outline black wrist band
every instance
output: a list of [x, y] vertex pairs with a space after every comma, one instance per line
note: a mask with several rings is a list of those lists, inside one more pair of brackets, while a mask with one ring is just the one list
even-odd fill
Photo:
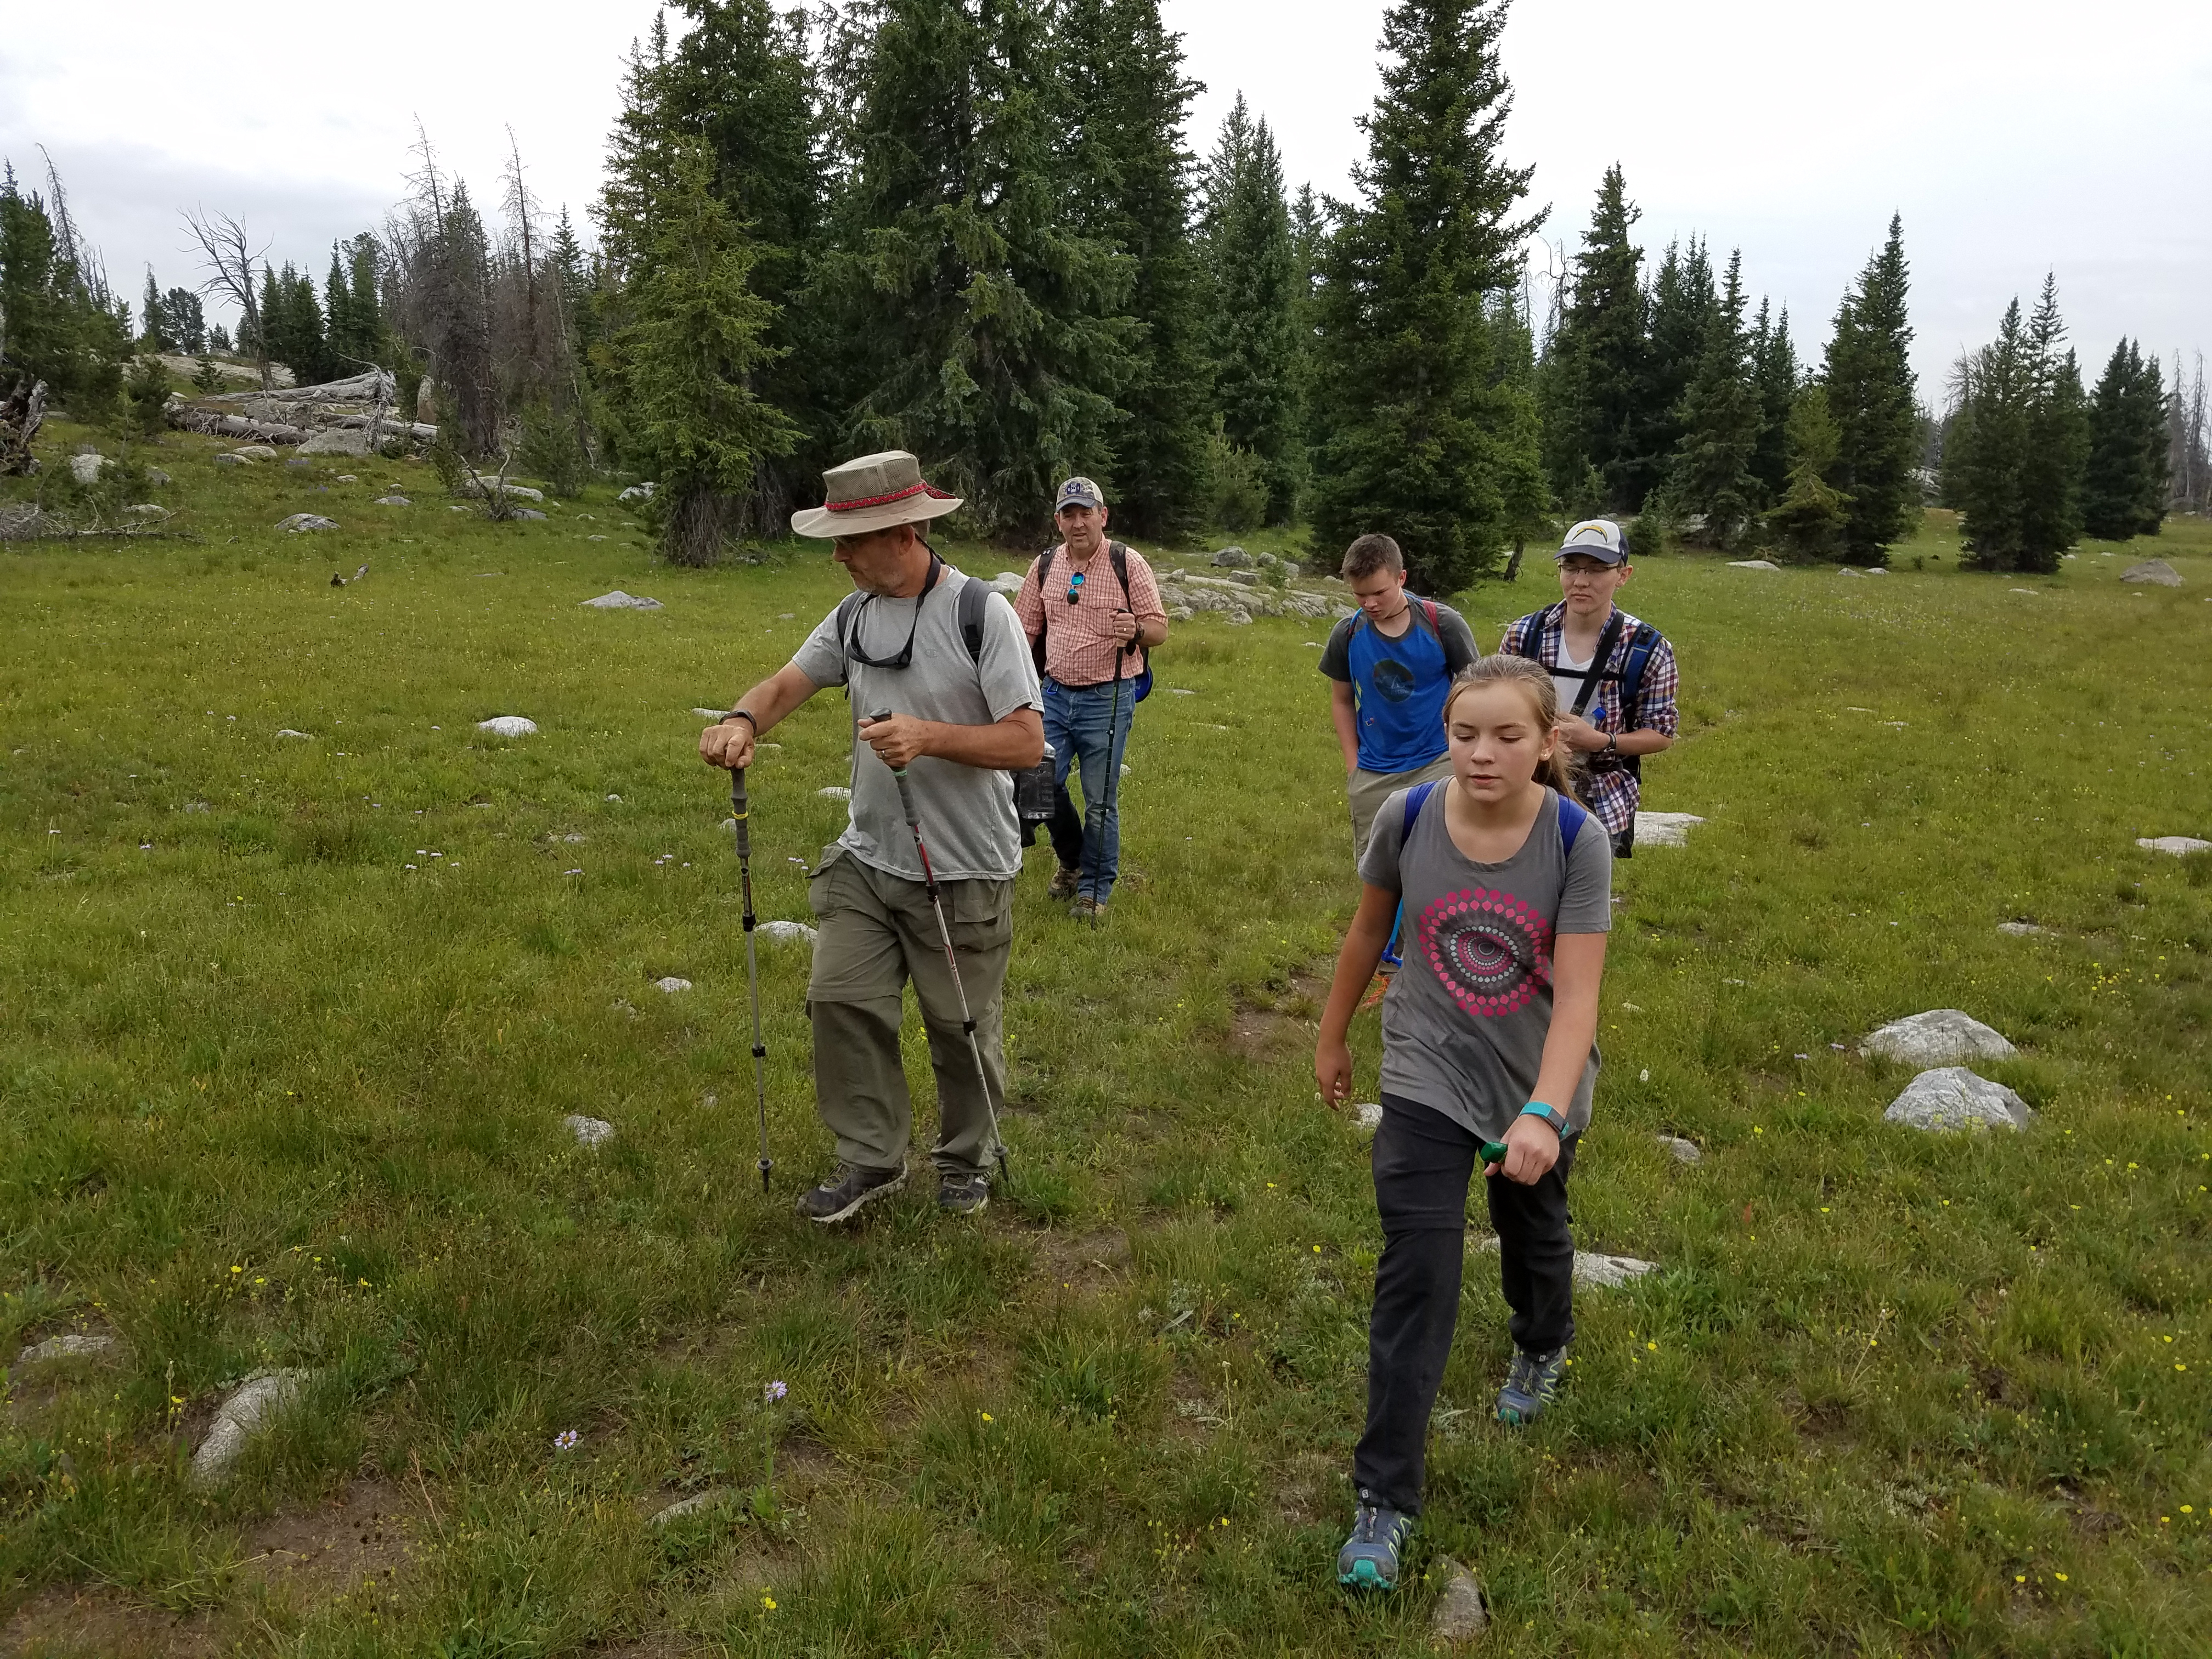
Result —
[[759, 731], [759, 724], [756, 717], [748, 711], [740, 708], [733, 710], [721, 717], [721, 723], [726, 723], [732, 720], [743, 719], [753, 728], [757, 737]]

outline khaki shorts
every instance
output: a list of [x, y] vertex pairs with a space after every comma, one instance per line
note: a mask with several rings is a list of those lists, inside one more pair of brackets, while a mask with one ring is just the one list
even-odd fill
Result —
[[1363, 860], [1375, 818], [1390, 794], [1423, 782], [1444, 780], [1451, 775], [1451, 765], [1448, 755], [1422, 768], [1399, 773], [1380, 773], [1355, 769], [1348, 776], [1346, 788], [1354, 841], [1355, 867]]

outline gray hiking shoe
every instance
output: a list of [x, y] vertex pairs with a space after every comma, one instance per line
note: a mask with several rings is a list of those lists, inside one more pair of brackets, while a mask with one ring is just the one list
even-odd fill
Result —
[[1516, 1349], [1497, 1402], [1498, 1420], [1510, 1426], [1520, 1426], [1534, 1422], [1551, 1402], [1556, 1393], [1566, 1364], [1567, 1351], [1565, 1346], [1544, 1354], [1532, 1354]]
[[1103, 919], [1108, 909], [1107, 902], [1086, 896], [1077, 898], [1071, 906], [1068, 914], [1072, 919], [1086, 921]]
[[1077, 892], [1080, 872], [1078, 869], [1065, 866], [1059, 866], [1048, 888], [1048, 898], [1054, 901], [1066, 901], [1073, 898]]
[[938, 1197], [939, 1213], [958, 1217], [974, 1216], [982, 1212], [988, 1205], [988, 1182], [985, 1174], [979, 1171], [968, 1173], [943, 1173], [940, 1176]]
[[866, 1206], [897, 1192], [904, 1186], [908, 1174], [903, 1164], [895, 1169], [874, 1169], [842, 1162], [833, 1177], [799, 1197], [796, 1207], [801, 1215], [820, 1224], [838, 1224], [853, 1217]]
[[1340, 1585], [1352, 1589], [1387, 1591], [1395, 1588], [1401, 1571], [1402, 1550], [1416, 1526], [1413, 1516], [1375, 1503], [1362, 1492], [1352, 1533], [1341, 1548], [1336, 1563]]

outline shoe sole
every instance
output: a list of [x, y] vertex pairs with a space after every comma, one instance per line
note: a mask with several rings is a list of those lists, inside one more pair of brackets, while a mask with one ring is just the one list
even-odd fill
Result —
[[1385, 1577], [1377, 1565], [1371, 1560], [1364, 1559], [1356, 1563], [1350, 1572], [1339, 1574], [1339, 1583], [1341, 1587], [1355, 1589], [1388, 1591], [1395, 1589], [1395, 1577]]
[[807, 1218], [819, 1224], [829, 1225], [843, 1222], [875, 1200], [901, 1190], [906, 1183], [907, 1175], [903, 1171], [892, 1180], [866, 1190], [841, 1210], [824, 1215], [809, 1215]]

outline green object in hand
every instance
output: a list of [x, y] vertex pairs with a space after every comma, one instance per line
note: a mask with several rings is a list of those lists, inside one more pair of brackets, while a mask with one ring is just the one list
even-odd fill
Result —
[[1509, 1149], [1504, 1142], [1484, 1142], [1480, 1148], [1482, 1162], [1486, 1164], [1502, 1164], [1505, 1159]]

